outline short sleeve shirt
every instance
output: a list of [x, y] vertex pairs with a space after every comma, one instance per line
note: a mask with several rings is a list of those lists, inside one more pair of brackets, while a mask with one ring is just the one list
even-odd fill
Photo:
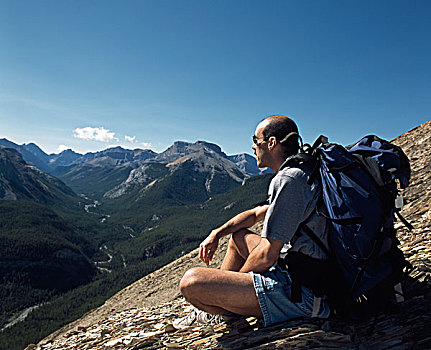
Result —
[[300, 224], [305, 221], [307, 225], [322, 242], [327, 246], [327, 220], [323, 217], [317, 214], [316, 207], [321, 191], [320, 185], [317, 180], [311, 185], [307, 184], [309, 174], [309, 170], [299, 164], [298, 167], [286, 167], [279, 171], [271, 181], [268, 192], [269, 200], [269, 207], [265, 217], [264, 225], [261, 235], [262, 237], [275, 239], [283, 242], [290, 250], [300, 252], [317, 259], [327, 259], [326, 255], [308, 235], [304, 233], [295, 235]]

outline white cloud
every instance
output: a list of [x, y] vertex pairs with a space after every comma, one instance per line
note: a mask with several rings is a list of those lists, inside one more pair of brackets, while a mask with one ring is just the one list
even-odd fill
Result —
[[59, 145], [57, 149], [57, 153], [60, 153], [66, 150], [70, 149], [72, 148], [65, 145]]
[[125, 140], [131, 143], [136, 143], [136, 144], [138, 143], [143, 146], [147, 148], [149, 148], [151, 147], [151, 143], [145, 142], [139, 142], [136, 138], [136, 136], [130, 137], [132, 136], [125, 136]]
[[76, 128], [73, 133], [74, 137], [77, 138], [87, 140], [93, 140], [102, 142], [106, 142], [119, 141], [119, 139], [115, 137], [115, 132], [113, 132], [102, 127], [95, 128], [91, 127], [85, 127], [83, 128]]

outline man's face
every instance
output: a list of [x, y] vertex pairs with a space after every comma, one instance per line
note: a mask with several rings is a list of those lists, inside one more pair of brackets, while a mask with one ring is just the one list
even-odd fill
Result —
[[253, 144], [252, 148], [254, 151], [256, 158], [257, 162], [257, 166], [260, 168], [268, 167], [268, 164], [266, 164], [265, 159], [267, 155], [268, 149], [267, 140], [264, 139], [263, 134], [264, 126], [260, 125], [256, 128], [256, 130], [253, 139]]

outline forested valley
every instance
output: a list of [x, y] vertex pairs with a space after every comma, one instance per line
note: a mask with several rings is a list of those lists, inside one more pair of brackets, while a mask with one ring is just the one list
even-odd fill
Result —
[[107, 299], [121, 289], [197, 247], [210, 231], [234, 215], [265, 200], [267, 187], [272, 175], [250, 176], [213, 148], [200, 145], [195, 151], [177, 153], [174, 164], [159, 161], [147, 162], [120, 162], [113, 165], [100, 164], [93, 166], [82, 164], [57, 169], [57, 176], [49, 175], [22, 159], [19, 153], [0, 146], [0, 214], [0, 349], [21, 349], [29, 343], [33, 343], [102, 304]]

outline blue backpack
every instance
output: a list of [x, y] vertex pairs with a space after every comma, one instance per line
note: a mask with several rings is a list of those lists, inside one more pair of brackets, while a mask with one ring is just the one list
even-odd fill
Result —
[[299, 253], [289, 253], [285, 262], [292, 276], [292, 294], [296, 299], [301, 296], [295, 292], [301, 284], [309, 287], [318, 295], [327, 295], [336, 314], [353, 319], [364, 319], [383, 311], [388, 311], [395, 303], [405, 268], [411, 267], [398, 247], [394, 223], [396, 214], [411, 230], [411, 225], [399, 214], [401, 198], [397, 187], [404, 188], [408, 186], [411, 172], [409, 161], [401, 148], [375, 136], [371, 135], [346, 148], [340, 145], [329, 143], [326, 137], [320, 136], [313, 145], [293, 158], [288, 166], [294, 166], [295, 162], [305, 164], [312, 169], [309, 180], [310, 184], [318, 177], [322, 187], [321, 201], [316, 209], [320, 215], [325, 216], [330, 222], [328, 236], [329, 250], [305, 224], [301, 224], [297, 234], [304, 232], [314, 240], [325, 252], [330, 259], [324, 262], [310, 258]]

